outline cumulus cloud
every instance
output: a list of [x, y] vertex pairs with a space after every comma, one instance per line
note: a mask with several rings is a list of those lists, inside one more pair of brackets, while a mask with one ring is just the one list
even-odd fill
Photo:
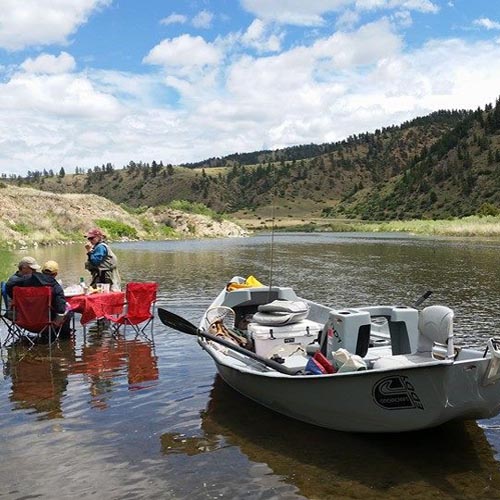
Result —
[[2, 0], [0, 11], [0, 48], [12, 51], [19, 50], [33, 45], [66, 44], [70, 35], [81, 25], [85, 23], [93, 12], [110, 4], [112, 0], [73, 0], [69, 2], [55, 2], [51, 0]]
[[281, 44], [284, 37], [284, 32], [273, 32], [273, 28], [259, 19], [255, 19], [250, 25], [242, 36], [240, 41], [245, 45], [251, 47], [262, 53], [267, 52], [277, 52], [281, 50]]
[[29, 112], [35, 110], [39, 113], [45, 113], [50, 116], [57, 117], [90, 118], [107, 121], [116, 119], [121, 114], [121, 106], [117, 98], [101, 90], [97, 89], [91, 81], [83, 75], [57, 74], [45, 74], [17, 73], [6, 83], [0, 85], [0, 106], [1, 114], [15, 110], [19, 112]]
[[66, 52], [61, 52], [58, 57], [50, 54], [42, 54], [34, 59], [29, 58], [21, 64], [21, 68], [28, 73], [54, 74], [70, 72], [74, 69], [76, 64], [74, 58]]
[[171, 39], [165, 39], [153, 48], [143, 60], [145, 63], [162, 66], [171, 70], [176, 70], [182, 74], [186, 74], [191, 70], [195, 68], [202, 68], [206, 66], [216, 65], [219, 61], [221, 57], [219, 50], [212, 44], [208, 43], [200, 36], [193, 36], [187, 34]]

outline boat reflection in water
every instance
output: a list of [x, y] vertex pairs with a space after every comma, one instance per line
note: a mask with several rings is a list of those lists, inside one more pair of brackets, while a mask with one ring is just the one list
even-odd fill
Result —
[[118, 378], [123, 374], [127, 375], [128, 390], [138, 390], [148, 387], [158, 381], [159, 373], [153, 343], [140, 339], [115, 338], [107, 332], [100, 332], [95, 335], [90, 335], [86, 343], [77, 350], [75, 337], [55, 343], [50, 347], [46, 344], [37, 344], [31, 349], [21, 344], [10, 346], [8, 350], [8, 356], [4, 371], [5, 376], [10, 376], [12, 383], [10, 397], [14, 410], [33, 409], [38, 415], [38, 419], [64, 418], [63, 400], [68, 383], [68, 377], [79, 374], [88, 385], [91, 397], [90, 404], [93, 409], [107, 409], [108, 399], [112, 397], [113, 388], [119, 384]]
[[222, 448], [234, 447], [235, 453], [240, 450], [254, 463], [264, 463], [287, 483], [294, 486], [307, 498], [395, 498], [409, 497], [418, 498], [440, 497], [453, 498], [500, 498], [500, 473], [491, 448], [481, 428], [474, 422], [452, 422], [433, 429], [411, 433], [391, 434], [357, 434], [332, 431], [299, 422], [270, 411], [251, 401], [234, 391], [216, 376], [207, 409], [202, 414], [202, 436], [192, 436], [170, 433], [161, 435], [162, 453], [193, 455], [213, 452]]

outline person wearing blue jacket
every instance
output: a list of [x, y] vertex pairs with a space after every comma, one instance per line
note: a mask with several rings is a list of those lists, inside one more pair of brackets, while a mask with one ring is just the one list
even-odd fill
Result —
[[117, 267], [117, 260], [116, 256], [106, 242], [106, 235], [98, 228], [93, 228], [86, 233], [87, 240], [85, 247], [87, 254], [87, 260], [85, 264], [86, 269], [91, 273], [92, 279], [90, 285], [95, 288], [97, 283], [110, 284], [111, 290], [115, 291], [120, 290], [120, 278]]

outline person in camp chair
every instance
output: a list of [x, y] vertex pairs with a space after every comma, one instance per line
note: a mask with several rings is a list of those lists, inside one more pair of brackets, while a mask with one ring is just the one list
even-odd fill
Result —
[[117, 267], [117, 258], [105, 241], [107, 236], [98, 228], [93, 228], [86, 233], [87, 240], [85, 247], [87, 254], [87, 260], [84, 267], [92, 274], [92, 280], [90, 286], [95, 288], [97, 283], [110, 284], [111, 291], [119, 291], [121, 286], [119, 273]]
[[17, 271], [9, 278], [5, 284], [5, 290], [2, 290], [5, 300], [5, 306], [7, 310], [6, 316], [10, 318], [12, 317], [11, 307], [12, 293], [12, 288], [32, 276], [33, 272], [40, 272], [41, 268], [36, 259], [30, 256], [26, 256], [19, 261]]
[[[72, 314], [67, 312], [67, 305], [63, 289], [55, 278], [56, 277], [59, 267], [56, 261], [49, 261], [41, 268], [33, 257], [26, 257], [20, 261], [18, 268], [18, 272], [9, 279], [6, 284], [6, 292], [11, 301], [13, 294], [13, 288], [17, 286], [26, 287], [35, 287], [50, 286], [52, 289], [52, 302], [51, 306], [53, 319], [57, 325], [61, 325], [59, 337], [68, 337], [71, 332], [71, 327], [70, 325]], [[29, 266], [30, 272], [25, 268]]]

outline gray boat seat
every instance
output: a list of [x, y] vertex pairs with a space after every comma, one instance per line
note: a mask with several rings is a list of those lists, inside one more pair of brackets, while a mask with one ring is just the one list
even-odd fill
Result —
[[454, 312], [449, 308], [444, 306], [434, 305], [425, 308], [420, 312], [418, 326], [419, 334], [416, 354], [432, 356], [433, 347], [435, 343], [447, 345], [448, 358], [454, 357], [453, 334], [453, 322]]
[[309, 312], [309, 308], [308, 304], [302, 301], [276, 300], [269, 303], [258, 306], [258, 311], [253, 316], [253, 321], [262, 325], [273, 326], [277, 326], [297, 323], [298, 322], [306, 318]]

